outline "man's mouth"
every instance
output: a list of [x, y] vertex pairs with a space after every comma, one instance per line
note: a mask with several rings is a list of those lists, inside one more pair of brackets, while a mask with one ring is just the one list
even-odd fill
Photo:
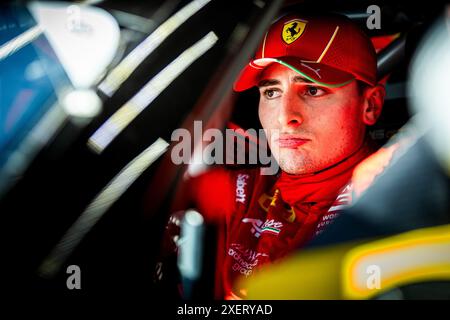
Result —
[[298, 137], [292, 137], [286, 136], [288, 137], [281, 137], [277, 139], [276, 139], [275, 143], [276, 142], [280, 148], [286, 148], [295, 149], [299, 147], [309, 141], [311, 140], [307, 139], [306, 139]]

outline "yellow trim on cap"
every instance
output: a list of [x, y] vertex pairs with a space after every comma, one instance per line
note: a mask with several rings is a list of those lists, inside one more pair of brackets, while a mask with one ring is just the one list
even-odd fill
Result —
[[262, 58], [264, 58], [265, 54], [265, 48], [266, 40], [268, 33], [268, 31], [267, 31], [264, 38], [263, 42], [262, 51]]
[[331, 45], [334, 40], [335, 37], [339, 29], [339, 26], [337, 26], [332, 36], [327, 45], [320, 56], [316, 62], [319, 63], [320, 63], [323, 58]]

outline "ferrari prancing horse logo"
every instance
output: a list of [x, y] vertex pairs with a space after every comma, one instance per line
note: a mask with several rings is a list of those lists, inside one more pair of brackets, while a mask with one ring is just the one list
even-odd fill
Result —
[[285, 23], [285, 24], [282, 31], [282, 37], [284, 41], [288, 44], [292, 43], [300, 37], [303, 33], [305, 29], [307, 22], [299, 19], [295, 19]]

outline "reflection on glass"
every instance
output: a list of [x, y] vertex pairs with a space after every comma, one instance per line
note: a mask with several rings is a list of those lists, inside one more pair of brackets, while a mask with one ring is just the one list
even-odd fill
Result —
[[99, 86], [100, 90], [110, 97], [131, 74], [147, 56], [148, 56], [171, 34], [181, 25], [212, 0], [197, 0], [191, 2], [176, 13], [161, 25], [126, 57], [122, 61], [107, 77]]
[[168, 149], [169, 143], [160, 138], [151, 145], [124, 167], [103, 189], [94, 199], [69, 229], [54, 249], [42, 264], [39, 271], [42, 276], [50, 277], [56, 274], [67, 258], [83, 238], [109, 209], [125, 192], [148, 167], [154, 162]]
[[153, 78], [134, 96], [109, 118], [90, 138], [87, 143], [90, 148], [97, 153], [101, 153], [119, 133], [147, 107], [163, 91], [185, 70], [196, 60], [206, 52], [217, 42], [218, 38], [215, 33], [211, 31], [204, 37], [192, 46], [186, 50]]

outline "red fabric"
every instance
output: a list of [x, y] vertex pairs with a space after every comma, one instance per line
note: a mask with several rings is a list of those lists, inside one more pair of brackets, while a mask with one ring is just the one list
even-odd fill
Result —
[[250, 276], [255, 268], [278, 259], [304, 244], [325, 227], [336, 215], [334, 208], [340, 208], [338, 204], [348, 204], [350, 199], [347, 193], [336, 200], [338, 195], [350, 180], [354, 167], [371, 153], [371, 147], [364, 146], [349, 158], [333, 167], [313, 175], [303, 176], [290, 175], [283, 172], [277, 176], [261, 176], [258, 169], [246, 170], [234, 170], [216, 169], [192, 180], [189, 189], [197, 207], [207, 220], [217, 222], [223, 219], [218, 251], [216, 287], [216, 298], [246, 295], [242, 288], [233, 287], [238, 276]]
[[[351, 76], [372, 86], [376, 84], [376, 55], [375, 50], [369, 38], [349, 19], [342, 15], [310, 16], [291, 14], [283, 17], [272, 24], [259, 46], [254, 57], [247, 66], [243, 69], [234, 85], [235, 91], [243, 91], [257, 85], [260, 74], [267, 65], [268, 61], [260, 59], [277, 58], [292, 65], [296, 64], [291, 59], [297, 60], [296, 68], [318, 82], [331, 85], [337, 85], [347, 82]], [[285, 57], [289, 57], [292, 61], [287, 61]], [[289, 39], [289, 34], [293, 36]]]
[[291, 205], [299, 204], [299, 202], [306, 203], [324, 203], [325, 206], [330, 205], [336, 198], [339, 191], [346, 183], [350, 181], [354, 167], [365, 158], [366, 158], [371, 147], [365, 146], [353, 155], [341, 163], [321, 172], [307, 176], [292, 175], [282, 172], [276, 184], [280, 190], [283, 200]]
[[384, 49], [386, 47], [390, 44], [396, 39], [398, 38], [400, 34], [398, 32], [397, 34], [389, 35], [378, 36], [372, 37], [371, 38], [372, 43], [377, 53]]

